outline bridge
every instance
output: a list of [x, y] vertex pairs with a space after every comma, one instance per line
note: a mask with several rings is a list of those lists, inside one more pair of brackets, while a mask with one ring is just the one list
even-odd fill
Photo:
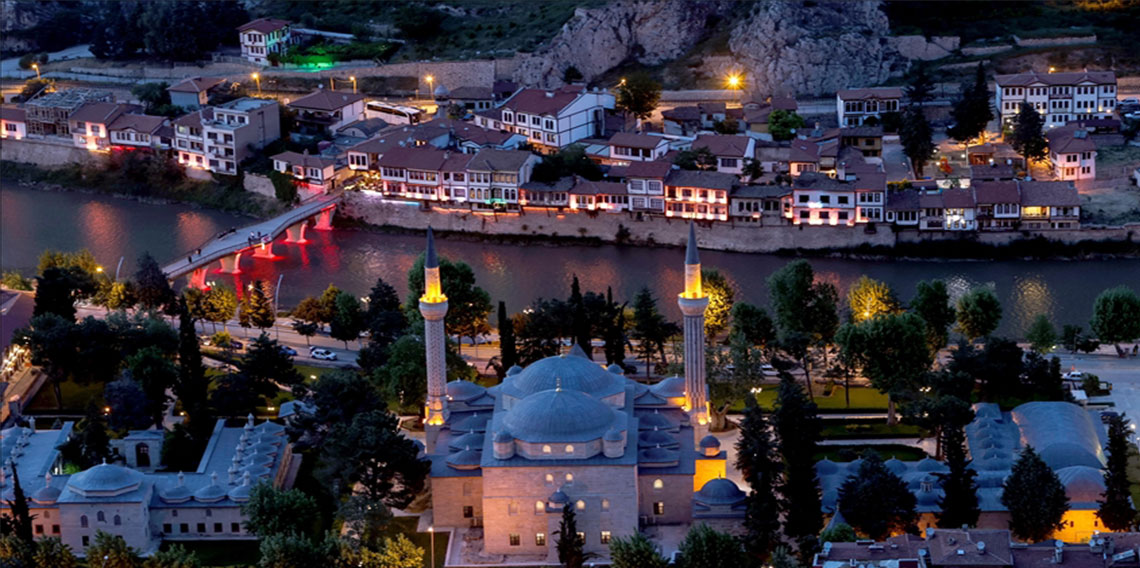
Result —
[[189, 275], [188, 286], [202, 289], [206, 288], [206, 277], [212, 264], [218, 261], [222, 272], [233, 274], [240, 273], [240, 261], [243, 255], [251, 252], [255, 258], [273, 258], [273, 241], [284, 232], [287, 236], [285, 243], [304, 243], [306, 229], [311, 219], [316, 219], [314, 230], [330, 230], [335, 209], [341, 198], [339, 194], [322, 196], [310, 200], [274, 218], [241, 228], [223, 231], [196, 249], [162, 267], [163, 271], [171, 281]]

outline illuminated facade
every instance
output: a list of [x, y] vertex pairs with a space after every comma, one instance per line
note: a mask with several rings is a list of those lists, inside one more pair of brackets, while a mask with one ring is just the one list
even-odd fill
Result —
[[1031, 72], [995, 76], [995, 107], [999, 111], [1003, 125], [1012, 123], [1022, 105], [1030, 105], [1043, 115], [1045, 129], [1063, 126], [1071, 121], [1104, 118], [1112, 118], [1116, 107], [1117, 81], [1114, 71], [1096, 71], [1045, 73]]

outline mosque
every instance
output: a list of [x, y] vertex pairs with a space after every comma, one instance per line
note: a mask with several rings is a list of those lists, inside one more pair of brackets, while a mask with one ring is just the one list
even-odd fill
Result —
[[427, 457], [431, 460], [433, 523], [437, 528], [482, 529], [483, 554], [556, 558], [556, 539], [565, 505], [575, 509], [578, 529], [586, 552], [607, 554], [610, 540], [652, 525], [685, 525], [723, 519], [737, 525], [745, 513], [745, 495], [726, 475], [726, 455], [716, 438], [707, 434], [708, 412], [704, 362], [704, 315], [709, 299], [704, 295], [694, 229], [691, 225], [685, 260], [685, 289], [677, 298], [684, 316], [685, 377], [671, 377], [651, 386], [629, 379], [617, 365], [606, 367], [589, 359], [581, 349], [537, 361], [525, 368], [511, 367], [501, 384], [488, 388], [463, 380], [446, 382], [444, 360], [444, 325], [448, 299], [442, 294], [437, 257], [430, 229], [425, 260], [425, 291], [419, 303], [425, 322], [428, 392], [425, 419]]

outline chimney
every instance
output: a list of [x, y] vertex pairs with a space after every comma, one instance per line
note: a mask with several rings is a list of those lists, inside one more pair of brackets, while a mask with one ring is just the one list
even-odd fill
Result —
[[984, 554], [985, 552], [986, 545], [984, 541], [979, 541], [977, 544], [977, 549], [979, 554]]
[[1055, 564], [1063, 564], [1063, 553], [1064, 543], [1060, 540], [1055, 541], [1055, 546], [1052, 558], [1052, 562]]

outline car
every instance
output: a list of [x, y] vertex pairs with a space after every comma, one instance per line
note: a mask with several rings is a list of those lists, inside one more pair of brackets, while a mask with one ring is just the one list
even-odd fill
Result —
[[1067, 372], [1062, 375], [1063, 379], [1079, 380], [1085, 377], [1084, 373], [1082, 371], [1072, 370], [1074, 371]]
[[315, 359], [333, 361], [337, 360], [336, 354], [332, 352], [327, 349], [321, 348], [315, 348], [310, 351], [311, 357]]
[[244, 347], [243, 343], [235, 339], [231, 339], [230, 345], [230, 349], [231, 348], [235, 350], [240, 350], [244, 348]]
[[281, 352], [290, 356], [295, 356], [299, 353], [295, 349], [289, 346], [284, 345], [280, 345], [279, 348]]

